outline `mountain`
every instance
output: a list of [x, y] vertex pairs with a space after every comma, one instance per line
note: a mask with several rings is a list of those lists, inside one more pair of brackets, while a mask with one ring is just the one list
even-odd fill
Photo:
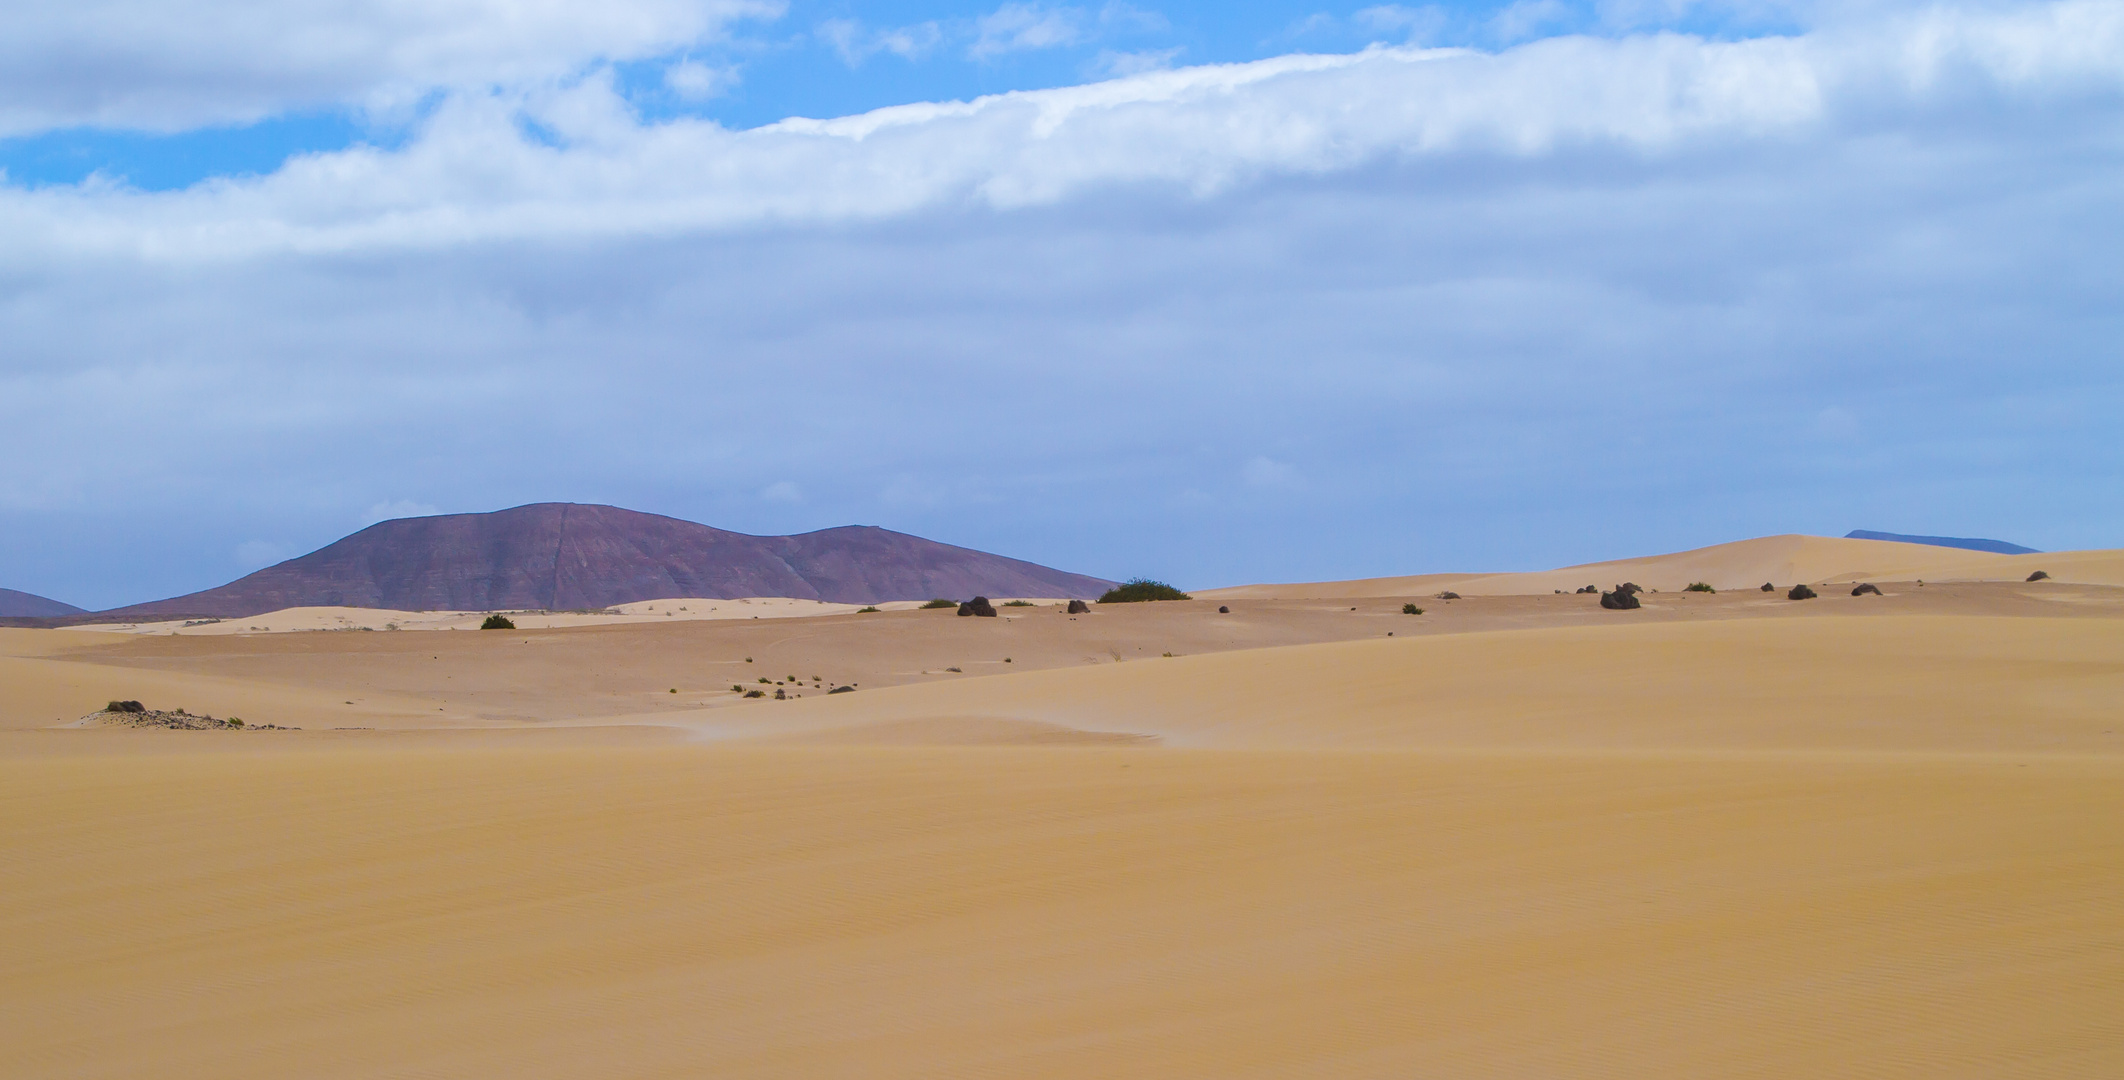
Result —
[[84, 613], [83, 609], [41, 596], [0, 587], [0, 617], [57, 617]]
[[1855, 530], [1846, 534], [1845, 538], [1888, 541], [1964, 549], [2010, 555], [2040, 553], [2039, 550], [1997, 540], [1977, 538], [1962, 538], [1898, 534], [1866, 530]]
[[661, 598], [779, 596], [855, 604], [971, 595], [1091, 597], [1111, 586], [1111, 582], [869, 526], [849, 526], [790, 536], [755, 536], [611, 506], [543, 502], [495, 512], [396, 519], [370, 526], [317, 551], [270, 567], [218, 588], [98, 614], [125, 617], [242, 617], [297, 606], [343, 606], [408, 610], [577, 610]]

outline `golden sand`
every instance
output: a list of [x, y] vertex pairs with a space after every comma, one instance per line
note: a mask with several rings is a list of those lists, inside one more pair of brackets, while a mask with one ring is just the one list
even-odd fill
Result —
[[[973, 620], [933, 611], [772, 620], [678, 620], [503, 632], [131, 636], [78, 631], [0, 631], [0, 1077], [1416, 1077], [2118, 1077], [2124, 1060], [2124, 590], [2087, 582], [1934, 584], [1888, 580], [1887, 597], [1650, 594], [1640, 612], [1603, 612], [1582, 596], [1472, 594], [1404, 617], [1399, 595], [1205, 601]], [[302, 727], [305, 731], [139, 731], [67, 725], [112, 696]], [[727, 688], [776, 684], [799, 701], [745, 700]]]

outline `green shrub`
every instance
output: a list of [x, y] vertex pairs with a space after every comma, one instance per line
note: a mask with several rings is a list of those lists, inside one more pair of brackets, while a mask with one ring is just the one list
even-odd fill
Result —
[[1424, 613], [1424, 609], [1413, 603], [1405, 603], [1401, 610], [1403, 614], [1414, 615], [1420, 615]]
[[488, 616], [481, 625], [480, 630], [515, 630], [516, 626], [513, 621], [500, 614], [494, 614]]
[[1191, 596], [1166, 583], [1144, 578], [1135, 578], [1105, 592], [1098, 600], [1101, 604], [1156, 601], [1189, 600]]
[[1005, 603], [1001, 606], [1008, 607], [1033, 607], [1035, 605], [1028, 601], [1022, 600], [1013, 600]]
[[866, 606], [859, 609], [856, 613], [876, 613], [882, 610], [875, 606]]
[[920, 610], [943, 609], [952, 609], [956, 610], [959, 605], [956, 601], [940, 598], [935, 598], [922, 605]]
[[1690, 584], [1685, 587], [1684, 592], [1695, 592], [1700, 593], [1715, 594], [1717, 590], [1706, 582], [1698, 581]]

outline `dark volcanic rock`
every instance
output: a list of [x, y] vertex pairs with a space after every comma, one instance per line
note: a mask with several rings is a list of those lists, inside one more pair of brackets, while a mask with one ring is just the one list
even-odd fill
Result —
[[648, 599], [780, 596], [859, 604], [971, 594], [1038, 596], [1097, 594], [1115, 583], [869, 526], [850, 526], [791, 536], [755, 536], [609, 506], [545, 503], [490, 513], [399, 519], [379, 523], [314, 552], [211, 590], [103, 613], [130, 619], [157, 616], [243, 617], [294, 606], [344, 606], [414, 610], [593, 610]]
[[1441, 591], [1436, 598], [1442, 600], [1456, 600], [1461, 599], [1460, 593], [1449, 591]]
[[1616, 592], [1621, 593], [1626, 593], [1634, 596], [1644, 591], [1642, 588], [1633, 582], [1624, 582], [1616, 587]]
[[2030, 574], [2026, 579], [2027, 582], [2033, 582], [2050, 579], [2050, 575], [2046, 571], [2038, 570]]
[[1229, 614], [1230, 610], [1228, 606], [1220, 606], [1217, 613], [1224, 614]]
[[1587, 585], [1576, 590], [1576, 594], [1596, 594], [1601, 591], [1594, 585]]
[[1074, 599], [1069, 601], [1067, 608], [1067, 613], [1071, 615], [1089, 613], [1090, 607], [1085, 601]]
[[1851, 595], [1855, 597], [1863, 595], [1882, 595], [1879, 589], [1874, 585], [1870, 583], [1862, 583], [1853, 588]]
[[834, 688], [828, 691], [828, 695], [855, 692], [855, 687], [848, 685], [842, 685]]
[[957, 615], [964, 616], [997, 617], [997, 611], [986, 597], [977, 595], [970, 600], [962, 603], [958, 608]]
[[83, 609], [41, 596], [16, 590], [0, 588], [0, 617], [44, 618], [83, 614]]
[[1797, 584], [1787, 594], [1789, 600], [1802, 600], [1816, 598], [1817, 594], [1808, 586], [1804, 584]]
[[1773, 583], [1766, 582], [1761, 587], [1761, 591], [1766, 593], [1775, 591], [1775, 587]]
[[1619, 586], [1615, 591], [1600, 593], [1600, 606], [1605, 609], [1616, 610], [1631, 610], [1640, 608], [1641, 604], [1634, 592], [1627, 591]]

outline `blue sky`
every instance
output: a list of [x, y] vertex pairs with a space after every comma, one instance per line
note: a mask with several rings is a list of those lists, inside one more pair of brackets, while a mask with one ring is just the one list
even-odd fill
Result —
[[2113, 254], [2124, 247], [2124, 4], [1517, 3], [1512, 5], [832, 4], [675, 0], [244, 3], [84, 0], [29, 10], [0, 57], [0, 584], [98, 608], [211, 586], [390, 515], [485, 510], [547, 499], [608, 502], [760, 533], [871, 523], [1113, 577], [1144, 573], [1189, 584], [1558, 565], [1789, 531], [1993, 535], [2043, 548], [2117, 546], [2124, 521], [2124, 311]]

